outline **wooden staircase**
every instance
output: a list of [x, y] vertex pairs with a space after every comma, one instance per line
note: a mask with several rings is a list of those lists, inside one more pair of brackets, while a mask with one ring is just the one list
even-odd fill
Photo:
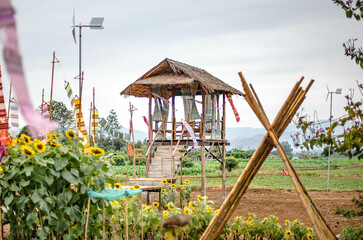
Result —
[[[184, 146], [178, 146], [174, 156], [174, 167], [172, 166], [171, 161], [171, 152], [170, 145], [165, 145], [163, 146], [158, 146], [154, 153], [154, 157], [151, 158], [151, 164], [150, 162], [147, 178], [143, 179], [138, 179], [138, 183], [143, 186], [161, 186], [162, 184], [161, 180], [164, 179], [175, 181], [180, 168], [181, 162], [180, 158], [184, 153], [177, 151], [184, 148]], [[175, 148], [174, 145], [173, 152]]]

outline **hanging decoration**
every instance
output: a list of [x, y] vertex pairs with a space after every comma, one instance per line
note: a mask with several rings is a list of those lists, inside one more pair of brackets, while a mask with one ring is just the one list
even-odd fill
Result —
[[92, 125], [92, 129], [91, 132], [92, 130], [93, 141], [96, 142], [96, 136], [99, 120], [98, 110], [95, 108], [93, 108], [92, 113], [92, 117], [90, 118], [92, 118], [91, 122], [92, 120], [91, 127]]
[[195, 134], [192, 128], [187, 122], [184, 121], [182, 122], [184, 126], [185, 126], [188, 131], [190, 136], [191, 136], [192, 139], [194, 144], [194, 148], [196, 148], [198, 145]]
[[1, 145], [7, 145], [9, 141], [8, 130], [8, 121], [7, 117], [5, 104], [4, 99], [3, 89], [1, 79], [1, 71], [0, 74], [0, 141]]
[[41, 117], [40, 113], [36, 111], [31, 102], [31, 101], [26, 82], [22, 64], [22, 59], [20, 54], [17, 34], [16, 30], [15, 15], [14, 17], [15, 12], [10, 0], [4, 0], [0, 7], [0, 26], [4, 31], [5, 36], [1, 38], [3, 43], [3, 52], [6, 69], [13, 84], [17, 99], [22, 115], [27, 123], [30, 134], [34, 137], [42, 136], [49, 132], [56, 130], [59, 124], [55, 122], [49, 121]]
[[236, 108], [235, 107], [232, 100], [231, 94], [225, 94], [225, 95], [227, 98], [231, 106], [237, 122], [241, 121], [240, 120], [240, 118]]
[[157, 94], [152, 92], [152, 91], [149, 90], [151, 89], [145, 88], [148, 92], [157, 98], [158, 98], [164, 101], [165, 104], [169, 105], [170, 103], [170, 101], [161, 96]]
[[122, 140], [129, 140], [130, 138], [130, 134], [126, 133], [118, 132], [118, 131], [113, 129], [109, 123], [103, 118], [102, 117], [99, 121], [99, 125], [107, 132], [111, 135], [116, 138], [118, 138]]
[[[128, 154], [130, 157], [134, 156], [134, 151], [132, 147], [130, 138], [129, 137], [128, 146]], [[132, 121], [130, 121], [129, 135], [131, 136], [132, 132], [133, 132], [133, 128]]]
[[149, 131], [150, 141], [150, 146], [148, 147], [151, 147], [152, 143], [153, 139], [152, 141], [153, 138], [152, 131], [149, 123], [146, 117], [144, 116], [143, 115], [144, 122], [145, 122], [147, 126]]
[[79, 131], [82, 135], [82, 136], [79, 135], [78, 137], [82, 137], [83, 139], [83, 140], [82, 144], [86, 147], [88, 147], [90, 145], [89, 141], [89, 137], [87, 131], [84, 121], [82, 112], [81, 107], [81, 103], [80, 99], [76, 98], [78, 99], [74, 99], [75, 110], [76, 118], [76, 126]]
[[45, 119], [49, 119], [49, 113], [48, 104], [44, 102], [42, 105], [42, 117]]
[[12, 98], [10, 102], [10, 111], [11, 127], [11, 131], [10, 135], [13, 137], [14, 137], [18, 134], [19, 128], [19, 118], [18, 109], [17, 100], [16, 102], [15, 98]]
[[208, 96], [209, 96], [210, 100], [216, 109], [221, 110], [221, 108], [216, 105], [213, 101], [212, 98], [208, 92], [202, 84], [201, 86], [202, 88]]

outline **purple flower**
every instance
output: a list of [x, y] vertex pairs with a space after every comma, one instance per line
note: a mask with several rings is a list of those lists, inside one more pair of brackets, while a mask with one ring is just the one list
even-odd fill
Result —
[[351, 5], [353, 1], [352, 0], [348, 0], [347, 2], [346, 0], [346, 5], [350, 6]]

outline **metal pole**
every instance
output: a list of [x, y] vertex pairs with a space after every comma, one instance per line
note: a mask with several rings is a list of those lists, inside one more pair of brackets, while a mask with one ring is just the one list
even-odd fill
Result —
[[81, 96], [82, 88], [81, 83], [82, 79], [81, 75], [82, 71], [81, 64], [81, 38], [82, 26], [79, 26], [79, 96]]
[[[330, 160], [331, 144], [329, 144], [328, 155], [328, 168], [327, 185], [327, 192], [329, 192], [329, 184], [330, 176], [329, 178], [330, 174]], [[330, 108], [329, 123], [329, 127], [331, 126], [332, 118], [332, 96], [333, 92], [329, 92], [330, 96], [331, 94], [330, 103]]]

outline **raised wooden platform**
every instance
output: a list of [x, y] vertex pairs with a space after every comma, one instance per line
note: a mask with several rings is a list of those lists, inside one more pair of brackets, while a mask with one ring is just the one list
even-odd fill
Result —
[[[230, 142], [226, 140], [214, 139], [206, 139], [202, 140], [198, 139], [197, 138], [198, 146], [202, 145], [206, 146], [210, 146], [218, 144], [222, 144], [225, 143], [227, 147], [228, 146], [230, 145]], [[171, 145], [171, 140], [169, 139], [165, 140], [155, 140], [154, 145], [159, 146], [167, 145]], [[182, 141], [181, 139], [179, 145], [188, 146], [193, 146], [194, 144], [194, 142], [190, 139], [183, 139]], [[176, 145], [178, 141], [179, 140], [173, 140], [173, 145]], [[147, 143], [148, 144], [149, 144], [148, 140]]]

